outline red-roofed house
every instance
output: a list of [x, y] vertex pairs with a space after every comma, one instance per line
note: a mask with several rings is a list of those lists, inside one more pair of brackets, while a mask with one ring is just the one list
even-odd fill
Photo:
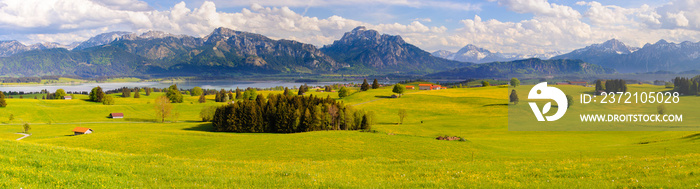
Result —
[[431, 90], [439, 90], [443, 87], [440, 85], [432, 85], [430, 89]]
[[94, 131], [93, 130], [89, 128], [77, 127], [73, 130], [74, 134], [75, 135], [90, 134]]
[[406, 89], [414, 90], [416, 88], [413, 86], [406, 86]]
[[112, 113], [111, 112], [110, 117], [114, 119], [120, 118], [124, 118], [124, 114], [122, 113]]

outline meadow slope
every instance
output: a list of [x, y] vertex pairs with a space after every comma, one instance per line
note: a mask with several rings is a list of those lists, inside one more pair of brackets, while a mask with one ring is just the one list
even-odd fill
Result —
[[[684, 131], [615, 131], [605, 132], [541, 131], [508, 131], [508, 88], [492, 87], [451, 89], [436, 91], [411, 90], [401, 98], [386, 98], [392, 94], [390, 87], [355, 93], [341, 100], [355, 108], [375, 111], [376, 117], [375, 132], [343, 131], [323, 131], [287, 134], [211, 133], [211, 124], [199, 121], [198, 114], [203, 107], [224, 104], [213, 102], [213, 95], [208, 96], [208, 103], [198, 104], [197, 97], [185, 96], [185, 102], [174, 106], [178, 116], [174, 123], [154, 123], [153, 101], [159, 92], [139, 99], [115, 97], [116, 104], [111, 106], [85, 101], [88, 96], [78, 95], [79, 100], [6, 99], [9, 106], [0, 110], [0, 188], [92, 187], [316, 187], [385, 188], [408, 187], [637, 187], [697, 187], [700, 182], [698, 132]], [[76, 126], [94, 128], [94, 134], [73, 137], [71, 131]], [[32, 125], [31, 136], [18, 142], [21, 124], [26, 122]], [[434, 138], [443, 135], [464, 137], [467, 141], [439, 141]], [[680, 108], [691, 108], [698, 104], [697, 97], [681, 97], [687, 104]], [[581, 93], [592, 89], [576, 86], [565, 86], [562, 90]], [[629, 85], [632, 90], [666, 90], [660, 87]], [[408, 115], [403, 124], [398, 124], [398, 109], [407, 109]], [[106, 117], [110, 112], [123, 112], [127, 118], [115, 120]], [[308, 92], [308, 95], [337, 98], [337, 93]], [[280, 92], [260, 91], [264, 94]], [[11, 113], [15, 120], [7, 120]]]

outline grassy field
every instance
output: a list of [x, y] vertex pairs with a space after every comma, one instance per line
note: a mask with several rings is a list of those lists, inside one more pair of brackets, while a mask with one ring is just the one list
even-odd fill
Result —
[[[406, 187], [454, 188], [475, 187], [618, 187], [622, 188], [643, 187], [663, 188], [676, 187], [697, 187], [700, 182], [698, 131], [610, 131], [606, 132], [542, 131], [508, 131], [508, 88], [491, 87], [450, 89], [435, 91], [408, 90], [402, 98], [390, 98], [391, 86], [364, 92], [351, 91], [352, 95], [340, 100], [356, 108], [374, 111], [376, 116], [375, 132], [341, 131], [323, 131], [288, 134], [251, 134], [210, 132], [212, 125], [199, 121], [198, 113], [204, 106], [223, 105], [213, 101], [213, 95], [208, 96], [207, 104], [196, 103], [198, 98], [186, 95], [184, 103], [174, 105], [178, 118], [172, 123], [154, 123], [153, 101], [163, 93], [141, 94], [141, 99], [115, 97], [116, 105], [108, 106], [86, 101], [87, 96], [77, 95], [77, 100], [6, 99], [9, 106], [0, 110], [0, 188], [105, 187], [212, 187], [216, 188], [251, 187], [389, 188]], [[698, 106], [698, 97], [681, 97], [682, 107], [670, 109], [684, 112]], [[21, 124], [26, 122], [32, 125], [31, 136], [18, 142]], [[71, 136], [73, 127], [89, 127], [96, 131], [91, 135]], [[632, 91], [663, 91], [662, 87], [646, 85], [629, 85]], [[464, 137], [467, 141], [441, 141], [434, 138], [443, 135]], [[337, 98], [337, 93], [311, 91], [307, 95]], [[561, 87], [567, 92], [586, 92], [592, 89], [576, 86]], [[408, 115], [403, 124], [398, 124], [398, 109], [407, 109]], [[111, 112], [123, 112], [126, 118], [113, 120], [106, 117]], [[527, 99], [524, 89], [519, 99]], [[280, 92], [258, 91], [263, 94]]]

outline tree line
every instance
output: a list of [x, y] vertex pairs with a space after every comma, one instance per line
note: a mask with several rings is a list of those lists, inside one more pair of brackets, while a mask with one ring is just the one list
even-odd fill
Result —
[[608, 93], [613, 92], [627, 92], [627, 88], [626, 81], [621, 79], [615, 79], [613, 80], [604, 80], [606, 81], [600, 80], [596, 80], [595, 90], [596, 92], [600, 91], [604, 91]]
[[270, 94], [266, 99], [263, 95], [259, 95], [254, 99], [244, 99], [228, 105], [218, 107], [212, 117], [212, 122], [214, 127], [214, 131], [225, 132], [258, 133], [289, 133], [313, 131], [328, 130], [369, 130], [373, 121], [373, 113], [362, 110], [355, 110], [350, 106], [345, 106], [343, 103], [330, 98], [320, 98], [312, 95], [307, 96], [276, 94]]
[[692, 78], [678, 77], [674, 78], [673, 81], [673, 85], [674, 91], [678, 92], [684, 95], [696, 95], [700, 94], [700, 75]]

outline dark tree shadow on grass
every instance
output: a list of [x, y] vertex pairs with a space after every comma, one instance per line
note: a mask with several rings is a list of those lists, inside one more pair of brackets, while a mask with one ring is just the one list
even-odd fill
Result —
[[193, 127], [187, 128], [182, 129], [185, 130], [202, 131], [208, 132], [212, 132], [213, 131], [213, 127], [212, 123], [206, 122], [202, 122], [202, 124], [199, 124]]
[[506, 103], [504, 104], [487, 104], [482, 106], [507, 106], [510, 104]]

